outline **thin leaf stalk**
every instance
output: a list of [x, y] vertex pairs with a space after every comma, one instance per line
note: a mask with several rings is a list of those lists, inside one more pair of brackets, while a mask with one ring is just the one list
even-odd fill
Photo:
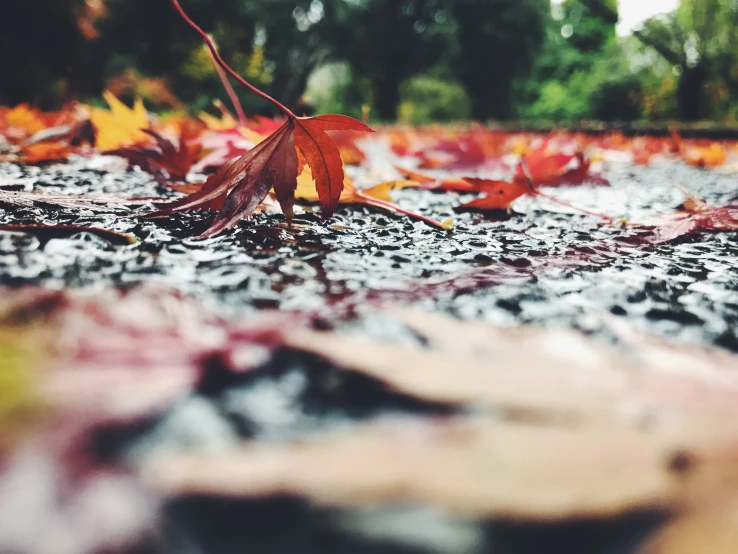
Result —
[[241, 103], [226, 74], [213, 55], [209, 48], [208, 52], [218, 75], [231, 102], [236, 112], [240, 125], [244, 127], [247, 125], [247, 119]]
[[178, 0], [170, 0], [171, 4], [183, 20], [200, 36], [207, 46], [213, 58], [221, 68], [233, 77], [237, 81], [258, 96], [270, 102], [280, 110], [290, 119], [296, 119], [295, 114], [280, 102], [251, 84], [242, 77], [226, 63], [220, 55], [214, 43], [207, 33], [194, 22], [186, 13], [180, 5]]

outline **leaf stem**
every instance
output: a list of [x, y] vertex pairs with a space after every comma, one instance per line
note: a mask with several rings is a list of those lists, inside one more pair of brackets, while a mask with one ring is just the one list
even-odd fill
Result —
[[547, 194], [541, 192], [534, 182], [528, 166], [524, 158], [520, 160], [520, 165], [528, 182], [528, 185], [533, 196], [540, 196], [560, 205], [585, 214], [613, 222], [616, 221], [616, 218], [595, 212], [590, 211], [567, 203]]
[[219, 66], [245, 87], [258, 96], [270, 102], [282, 111], [288, 118], [292, 119], [296, 118], [295, 114], [280, 102], [257, 88], [244, 79], [227, 64], [220, 55], [212, 40], [185, 12], [177, 0], [170, 0], [173, 7], [188, 25], [199, 34], [211, 52], [212, 56]]
[[431, 226], [442, 230], [446, 230], [442, 224], [432, 219], [417, 213], [406, 210], [394, 204], [368, 196], [359, 191], [354, 194], [366, 204], [370, 205], [391, 211], [419, 220]]
[[540, 192], [540, 190], [536, 190], [534, 195], [540, 196], [546, 199], [562, 206], [566, 207], [584, 214], [596, 217], [612, 222], [616, 221], [616, 218], [599, 213], [590, 211], [586, 209], [575, 206], [566, 202], [544, 193]]
[[247, 124], [247, 119], [245, 113], [238, 97], [229, 80], [227, 75], [221, 66], [220, 66], [210, 50], [208, 50], [209, 55], [230, 100], [237, 114], [240, 125], [245, 127]]

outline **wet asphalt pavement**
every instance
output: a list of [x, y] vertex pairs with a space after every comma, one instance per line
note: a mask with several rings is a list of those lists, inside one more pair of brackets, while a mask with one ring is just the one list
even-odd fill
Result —
[[[86, 232], [63, 238], [0, 232], [0, 285], [41, 284], [52, 288], [124, 286], [153, 283], [181, 290], [221, 313], [244, 319], [265, 308], [319, 313], [329, 325], [342, 326], [355, 332], [399, 340], [397, 328], [363, 309], [391, 301], [506, 326], [529, 325], [575, 328], [610, 342], [605, 319], [624, 318], [638, 330], [688, 343], [738, 351], [738, 233], [707, 233], [656, 246], [641, 243], [634, 229], [622, 229], [539, 198], [520, 200], [511, 219], [497, 222], [480, 213], [457, 213], [454, 208], [471, 197], [403, 189], [392, 194], [397, 204], [440, 220], [453, 217], [456, 229], [447, 233], [375, 208], [344, 205], [327, 225], [309, 207], [288, 229], [281, 214], [260, 214], [222, 237], [201, 242], [189, 238], [205, 230], [213, 215], [186, 214], [150, 221], [69, 209], [0, 207], [0, 224], [70, 224], [100, 227], [136, 236], [136, 244], [120, 245]], [[663, 519], [660, 513], [640, 513], [615, 521], [579, 521], [553, 526], [494, 521], [462, 521], [430, 509], [406, 507], [326, 510], [292, 497], [243, 501], [190, 497], [170, 502], [165, 511], [166, 532], [139, 551], [206, 554], [418, 553], [555, 553], [610, 554], [632, 552], [636, 544]], [[234, 382], [218, 383], [179, 402], [173, 410], [134, 436], [114, 441], [121, 457], [142, 455], [171, 443], [209, 446], [249, 439], [288, 440], [319, 430], [387, 416], [455, 413], [455, 406], [432, 405], [389, 391], [378, 383], [302, 354], [279, 351], [270, 361]], [[642, 218], [673, 211], [685, 198], [673, 184], [679, 183], [718, 206], [738, 196], [737, 177], [691, 168], [679, 162], [657, 161], [650, 167], [614, 166], [607, 175], [613, 186], [562, 187], [547, 191], [566, 202], [615, 217]], [[173, 195], [137, 170], [106, 172], [99, 169], [101, 161], [78, 159], [66, 164], [32, 168], [0, 163], [0, 178], [27, 180], [37, 191], [72, 194], [118, 194], [130, 197]], [[358, 186], [370, 185], [358, 171], [354, 176]]]

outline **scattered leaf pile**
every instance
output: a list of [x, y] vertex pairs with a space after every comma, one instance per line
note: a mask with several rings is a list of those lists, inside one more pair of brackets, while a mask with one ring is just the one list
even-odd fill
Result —
[[[421, 189], [460, 196], [459, 208], [494, 213], [512, 210], [515, 201], [524, 196], [542, 196], [562, 204], [546, 190], [562, 186], [607, 185], [606, 172], [609, 165], [629, 160], [638, 164], [651, 163], [656, 157], [678, 159], [697, 167], [730, 171], [738, 159], [738, 148], [733, 143], [683, 139], [675, 131], [670, 137], [627, 137], [617, 133], [599, 136], [570, 133], [543, 135], [495, 131], [478, 126], [470, 128], [386, 128], [367, 136], [368, 126], [344, 116], [290, 117], [274, 120], [262, 117], [238, 121], [220, 104], [221, 118], [203, 114], [195, 118], [176, 113], [161, 119], [149, 116], [140, 100], [130, 109], [109, 92], [104, 94], [110, 109], [71, 105], [56, 113], [44, 113], [27, 105], [0, 109], [0, 134], [7, 143], [0, 159], [30, 164], [65, 161], [70, 155], [89, 156], [99, 153], [125, 158], [131, 166], [151, 174], [158, 183], [185, 195], [175, 201], [159, 202], [154, 211], [137, 213], [154, 218], [185, 211], [213, 210], [219, 213], [203, 238], [224, 232], [261, 207], [270, 192], [290, 221], [295, 200], [320, 203], [326, 219], [341, 205], [364, 204], [419, 220], [440, 229], [452, 229], [452, 220], [437, 221], [432, 214], [414, 214], [392, 203], [391, 191], [401, 189]], [[735, 229], [733, 206], [702, 206], [692, 209], [688, 207], [651, 220], [631, 222], [640, 229], [653, 231], [648, 242], [666, 242], [687, 234]], [[396, 171], [375, 169], [365, 147], [387, 141], [396, 156]], [[2, 193], [5, 204], [61, 199], [28, 197], [8, 191]], [[98, 202], [67, 198], [65, 205], [90, 205]], [[361, 186], [357, 186], [351, 175], [361, 176]], [[610, 220], [605, 206], [602, 214], [593, 214]], [[373, 184], [366, 175], [381, 175]], [[345, 173], [344, 166], [357, 168]]]

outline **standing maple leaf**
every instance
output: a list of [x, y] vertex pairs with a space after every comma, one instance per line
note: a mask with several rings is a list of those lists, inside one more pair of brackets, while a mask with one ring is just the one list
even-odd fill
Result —
[[314, 117], [299, 117], [279, 102], [250, 84], [241, 77], [223, 60], [209, 36], [190, 19], [176, 0], [170, 1], [179, 14], [204, 40], [217, 64], [248, 89], [278, 107], [287, 118], [284, 124], [242, 157], [228, 161], [205, 183], [199, 192], [170, 204], [160, 206], [160, 211], [148, 215], [155, 216], [196, 209], [220, 207], [220, 211], [213, 224], [201, 237], [205, 238], [213, 236], [234, 226], [242, 219], [248, 217], [273, 188], [287, 220], [292, 218], [298, 171], [298, 149], [305, 164], [311, 167], [324, 217], [329, 218], [337, 208], [344, 185], [344, 172], [339, 150], [326, 131], [356, 131], [373, 132], [370, 128], [357, 120], [343, 115], [325, 115]]

